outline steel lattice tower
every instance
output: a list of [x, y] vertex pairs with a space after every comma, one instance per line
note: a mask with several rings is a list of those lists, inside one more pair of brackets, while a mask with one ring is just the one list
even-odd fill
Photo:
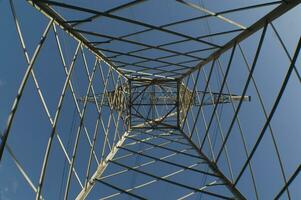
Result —
[[[8, 171], [11, 177], [22, 177], [22, 187], [30, 188], [23, 197], [41, 199], [255, 199], [300, 199], [300, 150], [296, 149], [300, 141], [300, 133], [293, 134], [301, 129], [296, 121], [300, 108], [301, 97], [295, 88], [300, 88], [301, 79], [300, 72], [301, 25], [288, 27], [301, 16], [300, 0], [260, 1], [228, 1], [222, 2], [183, 0], [162, 1], [158, 0], [106, 1], [69, 1], [28, 0], [24, 1], [6, 0], [4, 4], [12, 25], [8, 29], [14, 32], [13, 39], [19, 47], [13, 55], [9, 52], [10, 58], [27, 66], [20, 69], [22, 77], [6, 123], [1, 134], [0, 158], [3, 165], [16, 172]], [[34, 32], [35, 26], [43, 27], [40, 32]]]

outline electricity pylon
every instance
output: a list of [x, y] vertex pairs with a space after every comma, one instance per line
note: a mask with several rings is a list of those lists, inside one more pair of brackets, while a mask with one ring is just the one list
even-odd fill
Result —
[[[78, 101], [84, 103], [87, 97], [87, 102], [110, 107], [118, 112], [124, 112], [127, 114], [127, 118], [134, 121], [142, 123], [143, 127], [140, 124], [139, 128], [148, 128], [144, 124], [148, 122], [152, 124], [156, 122], [153, 120], [161, 119], [156, 125], [152, 125], [152, 129], [156, 127], [160, 124], [164, 124], [164, 119], [168, 119], [172, 123], [172, 116], [180, 118], [173, 119], [175, 124], [174, 128], [180, 127], [180, 123], [184, 118], [184, 116], [190, 106], [206, 106], [220, 104], [228, 104], [232, 102], [247, 101], [251, 100], [251, 96], [244, 96], [244, 97], [234, 94], [228, 94], [222, 93], [219, 98], [219, 93], [215, 92], [193, 91], [190, 90], [181, 82], [159, 79], [161, 80], [155, 79], [151, 80], [140, 80], [130, 81], [131, 86], [125, 85], [120, 86], [115, 90], [109, 91], [105, 93], [97, 94], [95, 99], [94, 96], [81, 97]], [[204, 96], [204, 100], [202, 103], [199, 97]], [[148, 112], [143, 114], [142, 110], [146, 111]], [[174, 125], [169, 124], [171, 128]], [[129, 127], [134, 129], [134, 126]]]
[[[232, 103], [242, 101], [249, 101], [251, 97], [247, 96], [242, 97], [237, 95], [229, 94], [223, 94], [199, 91], [191, 91], [180, 81], [174, 81], [161, 79], [143, 80], [129, 80], [129, 85], [124, 85], [120, 86], [115, 90], [105, 93], [96, 95], [96, 99], [92, 96], [83, 97], [78, 100], [84, 103], [86, 98], [89, 102], [111, 107], [118, 112], [126, 112], [129, 120], [129, 127], [128, 131], [132, 133], [136, 130], [142, 134], [145, 132], [147, 136], [157, 137], [161, 137], [172, 142], [178, 142], [173, 136], [182, 134], [181, 125], [190, 106], [203, 106]], [[172, 162], [159, 159], [147, 155], [142, 152], [133, 151], [127, 148], [127, 145], [122, 144], [118, 144], [116, 149], [123, 149], [139, 156], [151, 158], [157, 161], [177, 166], [211, 176], [217, 179], [210, 184], [211, 187], [217, 184], [225, 185], [234, 195], [240, 199], [245, 199], [241, 193], [237, 189], [232, 187], [231, 182], [218, 169], [213, 163], [196, 148], [195, 149], [199, 157], [210, 169], [211, 173], [200, 170], [191, 169], [181, 165]], [[82, 192], [77, 198], [82, 200], [97, 182], [108, 184], [102, 180], [101, 175], [106, 167], [107, 163], [95, 172], [96, 176], [93, 176], [89, 183], [87, 191]], [[158, 145], [146, 142], [150, 138], [137, 138], [126, 135], [125, 138], [133, 140], [137, 143], [144, 143], [154, 147], [158, 147]], [[151, 175], [122, 164], [112, 160], [114, 156], [110, 155], [106, 160], [134, 171], [151, 176]], [[226, 196], [220, 195], [195, 188], [193, 189], [209, 195], [217, 197], [226, 198]], [[168, 133], [158, 134], [153, 134], [154, 130], [163, 130], [168, 129]], [[159, 148], [167, 149], [172, 152], [180, 153], [180, 151], [159, 146]], [[193, 142], [188, 138], [187, 141], [182, 143], [188, 145]], [[204, 96], [205, 99], [202, 103], [199, 99], [199, 96]], [[183, 153], [187, 156], [197, 157], [192, 154]], [[143, 197], [136, 196], [131, 193], [127, 194], [142, 199]], [[174, 182], [170, 183], [181, 186], [181, 184]], [[122, 193], [126, 191], [119, 189]]]
[[[301, 45], [299, 29], [293, 33], [293, 26], [287, 35], [281, 33], [289, 20], [291, 24], [300, 10], [300, 0], [291, 0], [266, 2], [250, 1], [239, 4], [224, 1], [226, 8], [219, 11], [215, 3], [208, 5], [187, 0], [165, 1], [155, 1], [135, 0], [118, 4], [109, 1], [103, 4], [40, 0], [14, 1], [5, 1], [10, 10], [20, 44], [27, 66], [1, 138], [0, 155], [1, 165], [5, 166], [7, 156], [11, 159], [37, 200], [44, 199], [129, 199], [189, 199], [193, 198], [208, 199], [294, 199], [300, 193], [294, 188], [301, 166], [298, 160], [292, 161], [291, 153], [282, 152], [288, 141], [278, 140], [282, 127], [272, 124], [273, 120], [285, 121], [277, 111], [285, 93], [289, 93], [288, 82], [301, 83], [301, 77], [298, 69]], [[27, 15], [16, 11], [27, 6], [33, 7], [47, 23], [39, 25], [44, 29], [34, 50], [25, 38], [23, 22]], [[39, 144], [36, 151], [28, 148], [28, 152], [23, 150], [23, 144], [29, 147]], [[294, 135], [287, 134], [290, 144], [296, 140]], [[264, 73], [271, 64], [275, 73]], [[28, 136], [28, 131], [38, 138], [42, 141], [37, 141]], [[177, 16], [170, 16], [172, 8], [176, 8]], [[292, 120], [286, 130], [297, 125]], [[278, 63], [287, 67], [277, 71]], [[22, 109], [30, 109], [31, 117], [23, 117], [29, 112]], [[194, 27], [196, 22], [202, 24], [202, 29]], [[126, 12], [139, 12], [138, 16], [130, 15]], [[161, 23], [150, 23], [148, 18], [154, 19]], [[294, 105], [296, 97], [288, 96]], [[262, 174], [269, 174], [271, 180], [267, 180]], [[240, 18], [244, 18], [249, 23], [242, 24]], [[275, 83], [268, 84], [274, 74]], [[266, 82], [269, 88], [262, 92]], [[35, 100], [25, 101], [27, 96]], [[60, 167], [62, 174], [55, 172]], [[60, 191], [49, 190], [57, 187]], [[269, 47], [276, 42], [275, 48]]]

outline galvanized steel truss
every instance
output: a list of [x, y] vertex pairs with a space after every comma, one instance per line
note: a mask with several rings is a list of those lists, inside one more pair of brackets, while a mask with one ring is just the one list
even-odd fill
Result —
[[[281, 186], [273, 196], [276, 200], [282, 197], [291, 199], [289, 187], [298, 175], [301, 169], [300, 163], [293, 173], [288, 175], [285, 171], [285, 164], [281, 156], [271, 122], [291, 77], [294, 73], [300, 84], [301, 80], [297, 62], [301, 46], [300, 39], [292, 55], [272, 22], [300, 4], [300, 0], [289, 0], [266, 2], [214, 12], [202, 5], [182, 0], [172, 2], [203, 13], [196, 17], [186, 18], [158, 26], [139, 20], [124, 17], [118, 12], [149, 2], [144, 0], [134, 0], [103, 11], [70, 3], [44, 0], [37, 1], [26, 0], [35, 8], [46, 16], [49, 21], [32, 56], [29, 55], [13, 0], [9, 0], [11, 11], [27, 65], [26, 71], [9, 115], [6, 127], [1, 137], [0, 157], [9, 155], [28, 184], [36, 195], [36, 199], [44, 199], [44, 186], [54, 142], [58, 142], [67, 163], [68, 170], [64, 190], [64, 199], [74, 198], [79, 199], [91, 198], [90, 193], [103, 194], [94, 188], [98, 185], [105, 186], [116, 192], [96, 198], [107, 199], [124, 195], [139, 199], [153, 198], [143, 190], [160, 191], [159, 181], [165, 187], [178, 188], [177, 199], [185, 199], [197, 194], [206, 199], [261, 199], [258, 185], [252, 164], [252, 160], [265, 134], [270, 134], [272, 144], [282, 178]], [[19, 106], [29, 80], [33, 80], [34, 87], [42, 105], [42, 113], [46, 113], [51, 128], [46, 145], [38, 183], [34, 183], [29, 172], [27, 172], [10, 147], [9, 138]], [[262, 55], [261, 51], [267, 37], [273, 34], [289, 61], [283, 80], [275, 98], [267, 109], [254, 76], [255, 68]], [[51, 112], [35, 70], [39, 66], [35, 66], [46, 41], [54, 43], [60, 59], [64, 81], [55, 111]], [[255, 88], [256, 97], [251, 97], [258, 99], [264, 122], [258, 134], [253, 137], [254, 144], [250, 147], [246, 138], [248, 133], [244, 128], [239, 115], [244, 102], [251, 100], [247, 90], [251, 87]], [[71, 102], [75, 107], [75, 114], [78, 118], [77, 128], [74, 132], [73, 150], [68, 152], [66, 142], [61, 139], [60, 125], [66, 102], [67, 95], [71, 96]], [[207, 20], [209, 18], [214, 18], [234, 27], [228, 30], [223, 29], [212, 33], [209, 27], [206, 35], [192, 36], [183, 32], [175, 31], [171, 28], [187, 23]], [[123, 35], [108, 34], [92, 29], [92, 24], [100, 18], [110, 19], [123, 23], [139, 26], [140, 30]], [[229, 14], [254, 10], [267, 7], [266, 13], [247, 27], [225, 16]], [[154, 31], [181, 38], [159, 44], [152, 44], [135, 40], [134, 36], [142, 36]], [[231, 89], [231, 73], [237, 59], [241, 60], [240, 64], [247, 72], [239, 93]], [[229, 150], [234, 132], [240, 137], [244, 158], [234, 170]], [[80, 140], [87, 140], [88, 158], [84, 168], [85, 173], [80, 175], [76, 164], [78, 159]], [[85, 92], [77, 93], [78, 88], [75, 84], [74, 72], [75, 68], [82, 68], [84, 73], [81, 78], [86, 77]], [[72, 58], [67, 58], [62, 41], [62, 37], [72, 37], [75, 45]], [[173, 49], [171, 45], [180, 45], [191, 41], [203, 47], [189, 52]], [[114, 43], [136, 45], [137, 49], [125, 51], [102, 45]], [[257, 45], [251, 57], [248, 59], [243, 41], [251, 41]], [[118, 180], [126, 180], [133, 176], [145, 177], [131, 185], [120, 184]], [[229, 34], [235, 35], [223, 44], [216, 44], [212, 38], [225, 36]], [[93, 131], [87, 127], [91, 107], [95, 111]], [[143, 54], [149, 50], [167, 53], [163, 56], [147, 56]], [[229, 107], [227, 116], [228, 122], [226, 127], [221, 113], [224, 106]], [[74, 176], [81, 190], [75, 191], [71, 190]], [[248, 192], [241, 190], [240, 182], [251, 184]], [[81, 18], [72, 18], [66, 13], [70, 12], [75, 14], [89, 16]], [[175, 60], [180, 57], [186, 58], [179, 62]], [[205, 56], [200, 56], [203, 52], [210, 52]], [[213, 79], [219, 79], [218, 83], [213, 83]], [[49, 38], [50, 31], [54, 38]], [[94, 62], [88, 61], [93, 56]], [[243, 182], [242, 177], [249, 180]], [[195, 178], [202, 181], [195, 182]]]

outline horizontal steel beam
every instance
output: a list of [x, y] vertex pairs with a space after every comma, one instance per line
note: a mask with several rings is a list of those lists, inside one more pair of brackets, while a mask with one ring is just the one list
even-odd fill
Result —
[[[123, 147], [119, 147], [119, 148], [135, 154], [136, 154], [140, 156], [149, 158], [154, 160], [157, 161], [171, 165], [178, 167], [183, 169], [192, 171], [207, 175], [216, 177], [220, 177], [218, 175], [208, 172], [201, 170], [196, 169], [194, 168], [190, 168], [187, 166], [180, 164], [165, 160], [149, 155], [137, 152], [138, 151], [134, 151], [128, 148]], [[180, 152], [182, 152], [181, 150]]]
[[222, 180], [235, 197], [241, 200], [246, 200], [246, 199], [243, 195], [234, 185], [220, 170], [216, 164], [217, 163], [212, 162], [200, 149], [192, 140], [192, 139], [187, 136], [181, 129], [180, 131], [182, 134], [187, 140], [199, 155], [200, 157], [206, 161], [210, 169], [220, 177], [220, 180]]
[[65, 32], [69, 34], [78, 41], [82, 42], [82, 44], [90, 50], [95, 56], [103, 61], [109, 66], [113, 68], [117, 73], [121, 75], [125, 78], [127, 78], [125, 74], [120, 70], [109, 60], [107, 58], [104, 54], [95, 47], [81, 34], [74, 30], [72, 26], [70, 24], [66, 23], [66, 20], [50, 7], [40, 1], [34, 0], [26, 0], [32, 5], [39, 10], [43, 14], [51, 19], [54, 19], [54, 22], [59, 25], [59, 26], [65, 30]]
[[127, 135], [129, 135], [129, 132], [125, 132], [122, 137], [117, 143], [115, 146], [107, 156], [105, 160], [97, 167], [97, 169], [88, 182], [85, 188], [83, 188], [81, 192], [78, 195], [76, 199], [77, 200], [81, 200], [85, 199], [95, 185], [95, 180], [101, 177], [101, 176], [107, 167], [109, 163], [109, 160], [113, 159], [118, 150], [118, 148], [117, 147], [122, 145], [123, 144], [125, 140]]
[[109, 183], [99, 179], [97, 179], [97, 181], [116, 190], [117, 190], [122, 193], [124, 193], [128, 195], [136, 198], [142, 200], [148, 200], [145, 198], [140, 196], [133, 193], [129, 192], [126, 190], [120, 188], [115, 185]]
[[170, 180], [166, 178], [161, 177], [147, 172], [140, 170], [134, 168], [118, 162], [114, 161], [110, 161], [110, 162], [115, 164], [121, 167], [123, 167], [127, 169], [135, 172], [141, 174], [151, 177], [155, 179], [169, 183], [180, 187], [188, 189], [202, 193], [204, 193], [204, 194], [216, 197], [223, 199], [227, 199], [231, 200], [233, 198], [222, 195], [221, 195], [211, 192], [200, 189], [195, 187], [191, 187], [191, 186], [174, 181]]
[[137, 25], [143, 27], [163, 32], [176, 36], [189, 39], [193, 41], [200, 42], [198, 43], [209, 45], [209, 46], [220, 47], [219, 45], [208, 42], [204, 40], [198, 39], [191, 36], [167, 29], [165, 29], [159, 26], [154, 26], [154, 25], [139, 21], [128, 18], [122, 17], [120, 16], [107, 13], [96, 10], [91, 9], [73, 5], [59, 2], [55, 1], [45, 0], [41, 0], [38, 2], [44, 2], [42, 3], [47, 4], [64, 8], [72, 10], [76, 10], [76, 11], [88, 13], [95, 14], [109, 18]]
[[283, 3], [274, 9], [266, 15], [250, 26], [234, 38], [227, 43], [221, 48], [213, 53], [203, 61], [202, 61], [198, 64], [191, 70], [187, 72], [182, 75], [182, 78], [196, 71], [203, 66], [212, 61], [216, 59], [222, 54], [233, 47], [236, 44], [246, 39], [253, 34], [265, 26], [266, 22], [271, 22], [279, 17], [296, 6], [301, 3], [301, 0], [288, 0], [284, 3]]

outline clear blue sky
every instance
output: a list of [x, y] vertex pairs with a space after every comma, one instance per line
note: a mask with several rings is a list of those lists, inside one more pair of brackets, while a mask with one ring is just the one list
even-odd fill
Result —
[[[36, 186], [37, 185], [46, 145], [51, 128], [45, 112], [41, 112], [42, 106], [34, 87], [31, 77], [21, 100], [8, 142], [16, 156], [30, 176]], [[0, 0], [0, 17], [1, 37], [0, 56], [1, 60], [0, 75], [0, 131], [5, 128], [7, 117], [27, 66], [16, 31], [8, 0]], [[294, 72], [271, 123], [283, 161], [286, 177], [290, 176], [301, 162], [301, 149], [300, 145], [301, 137], [300, 108], [301, 95], [300, 84]], [[269, 114], [269, 112], [277, 94], [289, 64], [288, 60], [270, 26], [259, 59], [254, 75]], [[54, 116], [59, 96], [63, 86], [65, 76], [57, 50], [52, 30], [37, 61], [35, 69], [37, 76], [52, 116]], [[253, 168], [261, 199], [271, 199], [283, 185], [281, 174], [269, 131], [264, 137], [252, 160]], [[157, 0], [143, 3], [135, 8], [121, 11], [118, 15], [147, 22], [158, 26], [172, 21], [199, 16], [200, 12], [171, 1], [163, 1]], [[0, 200], [32, 199], [35, 195], [23, 178], [6, 151], [0, 166]], [[14, 0], [28, 52], [31, 57], [44, 28], [49, 20], [25, 2]], [[252, 82], [246, 94], [252, 96], [252, 101], [243, 105], [239, 114], [242, 126], [245, 133], [249, 151], [253, 146], [265, 120]], [[64, 157], [56, 139], [51, 154], [43, 195], [47, 199], [60, 199], [61, 178], [64, 170]], [[301, 9], [300, 5], [275, 21], [274, 24], [292, 56], [301, 33], [300, 19], [301, 15]], [[73, 143], [79, 117], [72, 118], [75, 107], [69, 91], [65, 100], [58, 129], [65, 144], [69, 140]], [[232, 69], [228, 78], [231, 91], [236, 94], [241, 93], [248, 74], [240, 53], [236, 51]], [[245, 159], [242, 145], [239, 136], [236, 124], [229, 140], [229, 152], [232, 162], [235, 176], [237, 176]], [[111, 20], [98, 20], [94, 30], [118, 36], [143, 29], [135, 25], [124, 24]], [[204, 0], [203, 2], [209, 10], [217, 11], [269, 1], [254, 0], [216, 1]], [[82, 63], [82, 59], [78, 59], [72, 79], [78, 97], [85, 95], [88, 83]], [[259, 9], [254, 12], [247, 11], [242, 14], [240, 12], [224, 15], [247, 26], [276, 6], [272, 6], [267, 8]], [[198, 21], [169, 29], [176, 31], [181, 31], [192, 36], [208, 34], [208, 29], [205, 22]], [[88, 143], [82, 136], [80, 144], [79, 157], [75, 164], [81, 179], [85, 177], [86, 164], [88, 159]], [[143, 37], [139, 35], [128, 38], [156, 45], [165, 42], [177, 39], [177, 37], [172, 37], [153, 31]], [[72, 3], [79, 2], [85, 6], [103, 11], [126, 2], [124, 0], [108, 1], [91, 1], [87, 2], [67, 0], [63, 2]], [[241, 44], [246, 53], [247, 59], [251, 64], [261, 30]], [[64, 50], [68, 66], [77, 44], [60, 30]], [[97, 113], [94, 105], [89, 105], [85, 124], [92, 138]], [[238, 185], [247, 196], [253, 199], [254, 195], [249, 175], [245, 174]], [[109, 44], [104, 44], [103, 47], [126, 52], [139, 48], [134, 45], [115, 42]], [[221, 116], [223, 129], [227, 131], [233, 111], [230, 105], [224, 105]], [[212, 32], [231, 29], [231, 25], [227, 25], [218, 20], [210, 18], [208, 21]], [[301, 179], [300, 174], [290, 188], [292, 199], [301, 199]], [[176, 187], [170, 187], [171, 192], [164, 194], [166, 188], [160, 188], [162, 193], [152, 194], [155, 200], [165, 195], [166, 198], [179, 197], [179, 193], [184, 191], [175, 191]], [[172, 47], [179, 51], [187, 51], [200, 48], [196, 42]], [[74, 198], [80, 188], [73, 175], [70, 198]], [[218, 68], [211, 83], [211, 89], [217, 92], [218, 88]], [[214, 37], [212, 41], [222, 45], [234, 35], [227, 37]], [[95, 91], [99, 93], [104, 89], [99, 78], [93, 83]], [[220, 57], [224, 72], [230, 51]], [[164, 56], [164, 53], [148, 51], [140, 55], [147, 56]], [[94, 61], [92, 55], [86, 52], [88, 62], [91, 70]], [[211, 114], [212, 107], [205, 107], [205, 116], [208, 121]], [[96, 189], [106, 193], [113, 191], [105, 187], [101, 188], [99, 183]], [[198, 87], [202, 91], [205, 82], [202, 75]], [[200, 132], [205, 131], [204, 124], [200, 122], [198, 128]], [[300, 56], [295, 65], [301, 72]], [[199, 181], [198, 177], [192, 177], [191, 182]], [[125, 178], [119, 181], [124, 184], [129, 184]], [[104, 74], [108, 71], [107, 66], [103, 64]], [[225, 161], [222, 161], [221, 168], [226, 169]], [[67, 12], [66, 17], [73, 16], [72, 12]], [[208, 76], [209, 65], [204, 68]], [[198, 199], [199, 195], [193, 195], [191, 199]], [[103, 110], [104, 115], [109, 115], [108, 110]], [[185, 158], [179, 158], [181, 163], [185, 163]], [[92, 165], [94, 170], [96, 166], [95, 160]], [[206, 143], [206, 153], [210, 152]], [[215, 121], [211, 128], [217, 127]], [[100, 152], [100, 143], [96, 148]], [[161, 167], [162, 172], [168, 168]], [[90, 196], [93, 199], [101, 196]], [[87, 24], [84, 28], [92, 28]], [[85, 16], [77, 15], [78, 19]], [[110, 135], [115, 131], [111, 128]], [[127, 57], [122, 61], [129, 61]], [[211, 134], [218, 134], [216, 130]], [[71, 154], [72, 148], [67, 150]], [[199, 4], [196, 0], [191, 2]], [[220, 144], [219, 138], [216, 145]]]

